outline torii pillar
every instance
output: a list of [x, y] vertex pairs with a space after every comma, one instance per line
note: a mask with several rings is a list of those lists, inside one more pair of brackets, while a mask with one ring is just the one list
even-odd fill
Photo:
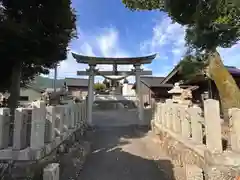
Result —
[[92, 125], [92, 111], [93, 107], [92, 107], [94, 99], [94, 91], [93, 93], [94, 83], [95, 69], [96, 65], [89, 65], [89, 69], [87, 69], [87, 71], [89, 76], [88, 83], [88, 97], [87, 112], [87, 123], [90, 125]]
[[[101, 57], [94, 57], [81, 55], [73, 53], [72, 52], [73, 58], [79, 63], [89, 64], [89, 70], [88, 68], [87, 72], [83, 71], [79, 71], [78, 70], [77, 75], [87, 75], [89, 76], [88, 99], [88, 105], [87, 109], [88, 123], [90, 125], [92, 125], [92, 113], [93, 107], [92, 109], [93, 101], [94, 97], [93, 90], [95, 71], [95, 66], [98, 64], [105, 64], [114, 65], [115, 70], [116, 69], [116, 65], [134, 65], [135, 69], [132, 70], [136, 72], [134, 72], [136, 77], [136, 88], [138, 103], [138, 114], [140, 122], [139, 124], [145, 123], [144, 122], [144, 116], [143, 99], [141, 89], [141, 84], [140, 75], [152, 75], [152, 71], [142, 71], [141, 66], [141, 64], [150, 64], [152, 61], [156, 56], [156, 54], [141, 57], [119, 58], [109, 57], [111, 58]], [[132, 71], [123, 71], [117, 72], [114, 70], [116, 72], [110, 71], [100, 71], [99, 70], [98, 75], [104, 75], [108, 76], [115, 75], [123, 76], [127, 74], [132, 75]]]
[[141, 82], [140, 76], [142, 73], [141, 64], [134, 64], [135, 70], [136, 87], [136, 93], [138, 101], [138, 116], [140, 121], [140, 125], [142, 123], [144, 123], [144, 114], [143, 99], [142, 93]]

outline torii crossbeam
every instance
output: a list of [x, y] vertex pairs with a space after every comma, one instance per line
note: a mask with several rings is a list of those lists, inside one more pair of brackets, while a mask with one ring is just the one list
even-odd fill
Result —
[[[136, 91], [138, 102], [138, 112], [140, 123], [140, 124], [144, 122], [144, 116], [143, 99], [141, 91], [141, 88], [140, 75], [152, 75], [152, 71], [144, 71], [140, 68], [142, 64], [151, 64], [153, 59], [155, 59], [156, 55], [157, 54], [148, 55], [150, 56], [134, 57], [119, 58], [111, 57], [96, 57], [80, 55], [75, 53], [72, 53], [73, 57], [75, 58], [78, 63], [88, 64], [90, 68], [85, 71], [77, 71], [77, 75], [88, 75], [89, 77], [88, 94], [88, 112], [87, 110], [88, 118], [88, 124], [91, 125], [92, 123], [92, 109], [93, 99], [94, 93], [93, 95], [94, 76], [97, 75], [103, 75], [108, 76], [115, 75], [113, 76], [135, 75], [136, 79]], [[98, 71], [98, 70], [94, 68], [99, 64], [104, 64], [113, 65], [113, 71]], [[133, 65], [134, 69], [131, 71], [117, 71], [117, 65]]]

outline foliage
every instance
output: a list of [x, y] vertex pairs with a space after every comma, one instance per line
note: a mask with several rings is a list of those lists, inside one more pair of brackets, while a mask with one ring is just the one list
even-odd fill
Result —
[[186, 27], [186, 33], [185, 35], [186, 45], [188, 49], [187, 55], [179, 67], [188, 72], [192, 77], [203, 70], [205, 70], [207, 76], [214, 81], [219, 93], [221, 104], [223, 108], [224, 118], [228, 118], [228, 114], [227, 109], [235, 107], [240, 108], [240, 92], [237, 84], [229, 72], [225, 67], [217, 50], [217, 47], [224, 47], [222, 48], [230, 47], [235, 44], [240, 40], [240, 11], [239, 0], [122, 0], [127, 7], [133, 10], [158, 10], [166, 12], [172, 20]]
[[32, 80], [34, 76], [41, 73], [46, 74], [48, 73], [48, 68], [52, 68], [61, 60], [66, 59], [67, 48], [70, 41], [76, 34], [76, 29], [75, 24], [76, 18], [74, 11], [71, 7], [71, 0], [51, 0], [47, 1], [39, 0], [41, 1], [26, 0], [22, 1], [14, 0], [10, 1], [6, 0], [0, 0], [0, 4], [2, 5], [0, 12], [0, 52], [2, 61], [4, 61], [4, 67], [0, 68], [1, 85], [2, 89], [8, 89], [11, 84], [10, 79], [14, 66], [18, 65], [21, 66], [21, 70], [22, 74], [21, 79], [22, 83], [27, 83]]
[[195, 78], [193, 77], [200, 76], [205, 76], [205, 71], [207, 64], [205, 60], [204, 61], [204, 57], [199, 55], [200, 56], [186, 55], [182, 60], [179, 65], [180, 67], [180, 71], [183, 76], [183, 80], [190, 80]]
[[104, 91], [106, 89], [106, 85], [102, 83], [95, 83], [94, 85], [94, 89], [97, 91]]
[[[194, 73], [202, 72], [203, 69], [209, 61], [208, 56], [213, 52], [215, 52], [217, 47], [224, 47], [222, 48], [230, 47], [236, 43], [240, 40], [240, 7], [236, 2], [236, 0], [196, 0], [198, 1], [189, 0], [122, 0], [125, 5], [132, 10], [158, 10], [166, 12], [173, 21], [178, 23], [186, 27], [186, 33], [185, 35], [186, 45], [188, 49], [186, 56], [181, 64], [183, 71], [186, 76], [194, 76]], [[202, 59], [204, 61], [201, 63]]]
[[[40, 74], [48, 74], [49, 70], [40, 66], [39, 68], [35, 67], [34, 68], [29, 66], [30, 65], [24, 65], [22, 69], [21, 83], [21, 87], [25, 86], [25, 85], [30, 83], [36, 78], [34, 77]], [[9, 64], [6, 63], [4, 66], [0, 66], [0, 92], [3, 92], [9, 90], [10, 86], [11, 86], [11, 82], [12, 66], [9, 67]]]
[[230, 47], [238, 41], [240, 37], [240, 12], [239, 8], [234, 3], [230, 3], [230, 0], [199, 0], [197, 1], [189, 0], [129, 0], [123, 0], [123, 2], [126, 6], [132, 10], [159, 10], [167, 12], [171, 19], [176, 22], [187, 27], [185, 37], [189, 48], [199, 51], [207, 50], [211, 50], [219, 46], [224, 47]]

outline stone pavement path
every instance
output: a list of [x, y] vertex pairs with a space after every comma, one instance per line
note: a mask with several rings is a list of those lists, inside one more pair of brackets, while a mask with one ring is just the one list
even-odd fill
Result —
[[169, 158], [165, 157], [158, 148], [157, 144], [155, 144], [151, 141], [150, 136], [146, 133], [147, 131], [140, 130], [133, 127], [101, 127], [92, 131], [89, 138], [92, 142], [92, 153], [88, 157], [83, 169], [80, 175], [79, 180], [175, 180], [174, 176], [172, 171], [173, 167]]

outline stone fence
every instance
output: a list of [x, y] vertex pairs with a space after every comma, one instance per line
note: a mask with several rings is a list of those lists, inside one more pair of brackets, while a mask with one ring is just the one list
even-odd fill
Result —
[[186, 180], [195, 179], [201, 180], [205, 179], [212, 180], [218, 179], [225, 180], [236, 179], [240, 174], [240, 109], [233, 108], [229, 110], [228, 134], [227, 143], [224, 144], [223, 136], [222, 134], [223, 122], [220, 117], [220, 110], [218, 101], [211, 99], [205, 100], [203, 110], [197, 106], [190, 107], [186, 105], [175, 103], [172, 99], [168, 99], [165, 103], [157, 103], [155, 108], [152, 123], [152, 128], [158, 136], [158, 141], [162, 149], [170, 156], [171, 156], [175, 165], [184, 167], [186, 171]]
[[[41, 159], [49, 154], [66, 140], [70, 136], [75, 132], [82, 129], [85, 124], [86, 116], [86, 102], [84, 101], [80, 103], [64, 105], [50, 106], [46, 106], [43, 101], [37, 101], [32, 103], [32, 108], [17, 108], [15, 111], [14, 123], [10, 123], [10, 110], [7, 108], [0, 108], [0, 160], [18, 160], [20, 161], [37, 160]], [[14, 136], [9, 136], [11, 127], [13, 129], [13, 135]], [[12, 137], [12, 139], [8, 138]]]

